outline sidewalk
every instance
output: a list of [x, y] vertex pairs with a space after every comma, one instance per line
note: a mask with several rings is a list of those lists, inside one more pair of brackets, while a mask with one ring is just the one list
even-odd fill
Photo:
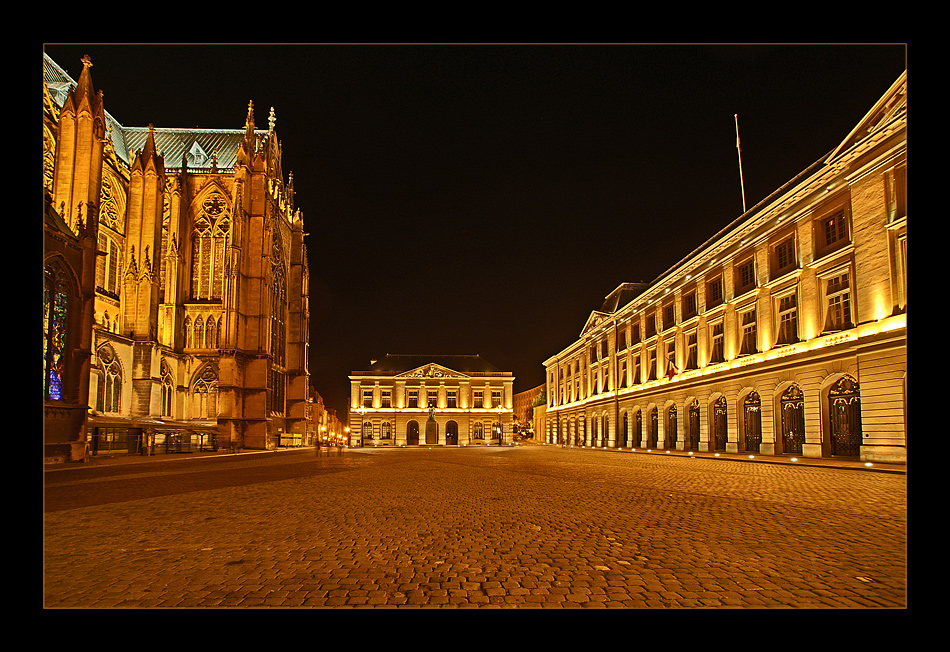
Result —
[[848, 469], [903, 474], [907, 472], [906, 464], [872, 462], [864, 462], [856, 459], [840, 458], [813, 458], [778, 455], [767, 455], [743, 453], [705, 452], [638, 448], [634, 449], [613, 449], [566, 446], [562, 445], [558, 447], [593, 453], [615, 453], [662, 456], [693, 457], [700, 459], [713, 459], [754, 463], [779, 464], [791, 466], [805, 466]]
[[[580, 454], [621, 454], [690, 457], [744, 462], [847, 469], [888, 473], [907, 474], [907, 464], [864, 462], [854, 459], [828, 458], [815, 458], [739, 453], [651, 450], [644, 448], [626, 449], [578, 447], [531, 442], [517, 442], [515, 446], [555, 447], [575, 451]], [[89, 457], [85, 463], [77, 462], [45, 464], [46, 471], [68, 468], [190, 459], [230, 457], [252, 455], [269, 455], [306, 450], [315, 451], [313, 446], [292, 447], [273, 450], [244, 450], [232, 453], [220, 448], [217, 452], [208, 450], [185, 453], [171, 453], [148, 456], [119, 452], [103, 453]], [[424, 449], [425, 446], [413, 447], [380, 447], [372, 450], [392, 452]], [[321, 447], [320, 452], [339, 452], [339, 447]], [[439, 446], [443, 450], [457, 448], [453, 446]], [[360, 449], [343, 448], [342, 451]]]

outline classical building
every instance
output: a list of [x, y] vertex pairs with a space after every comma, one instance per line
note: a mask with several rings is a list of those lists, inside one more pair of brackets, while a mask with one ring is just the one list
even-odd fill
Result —
[[102, 95], [93, 90], [88, 56], [77, 83], [57, 64], [44, 54], [44, 400], [47, 455], [60, 459], [78, 459], [87, 445], [156, 451], [201, 445], [263, 449], [275, 447], [286, 432], [305, 437], [308, 387], [308, 273], [302, 212], [294, 206], [293, 175], [285, 182], [272, 108], [267, 128], [257, 129], [252, 103], [247, 107], [243, 129], [173, 129], [122, 125], [104, 110]]
[[477, 355], [420, 356], [387, 354], [364, 371], [353, 371], [350, 376], [351, 394], [348, 419], [350, 446], [476, 445], [505, 445], [511, 443], [511, 428], [513, 413], [513, 374], [499, 370]]
[[837, 456], [884, 462], [906, 462], [907, 211], [906, 202], [906, 72], [843, 140], [839, 146], [728, 225], [650, 284], [622, 283], [589, 316], [577, 340], [544, 362], [547, 378], [546, 441], [588, 446], [762, 453], [808, 457]]
[[516, 429], [523, 434], [534, 433], [534, 410], [537, 403], [542, 400], [545, 388], [545, 383], [531, 389], [521, 392], [515, 394], [513, 402], [513, 416]]

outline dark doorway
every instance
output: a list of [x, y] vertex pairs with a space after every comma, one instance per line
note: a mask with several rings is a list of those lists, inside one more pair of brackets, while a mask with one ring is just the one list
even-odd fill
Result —
[[418, 445], [419, 443], [420, 430], [418, 422], [413, 420], [407, 424], [407, 445]]

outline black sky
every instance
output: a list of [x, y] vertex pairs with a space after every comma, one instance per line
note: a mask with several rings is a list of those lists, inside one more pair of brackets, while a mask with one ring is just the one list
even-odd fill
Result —
[[83, 54], [91, 55], [94, 86], [103, 90], [106, 109], [124, 126], [242, 128], [249, 100], [254, 101], [258, 127], [266, 127], [269, 108], [274, 106], [285, 174], [293, 171], [297, 206], [304, 211], [311, 279], [311, 383], [342, 416], [349, 390], [347, 375], [386, 353], [477, 354], [516, 376], [515, 392], [543, 383], [543, 361], [575, 340], [589, 315], [620, 282], [653, 280], [742, 213], [734, 114], [738, 114], [746, 201], [749, 208], [838, 145], [906, 67], [905, 45], [172, 45], [45, 44], [46, 53], [77, 79]]

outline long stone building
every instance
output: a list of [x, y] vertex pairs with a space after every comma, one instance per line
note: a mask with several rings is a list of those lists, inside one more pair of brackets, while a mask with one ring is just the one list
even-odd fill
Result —
[[77, 81], [44, 53], [44, 428], [47, 459], [79, 459], [91, 449], [119, 447], [129, 452], [179, 450], [195, 445], [263, 449], [275, 447], [282, 433], [306, 433], [308, 318], [308, 271], [302, 212], [294, 204], [293, 178], [284, 176], [273, 108], [266, 128], [257, 128], [253, 103], [244, 110], [244, 126], [236, 129], [185, 129], [124, 126], [104, 109], [102, 93], [94, 91], [88, 56]]
[[759, 453], [809, 457], [837, 456], [884, 462], [906, 462], [907, 220], [906, 76], [905, 72], [836, 148], [723, 229], [651, 283], [621, 283], [588, 318], [575, 342], [545, 360], [547, 391], [545, 442], [586, 446]]
[[349, 438], [351, 446], [480, 445], [510, 445], [513, 414], [513, 391], [514, 377], [511, 372], [501, 371], [478, 355], [402, 355], [388, 354], [361, 371], [353, 371], [349, 377], [351, 388], [349, 411]]

